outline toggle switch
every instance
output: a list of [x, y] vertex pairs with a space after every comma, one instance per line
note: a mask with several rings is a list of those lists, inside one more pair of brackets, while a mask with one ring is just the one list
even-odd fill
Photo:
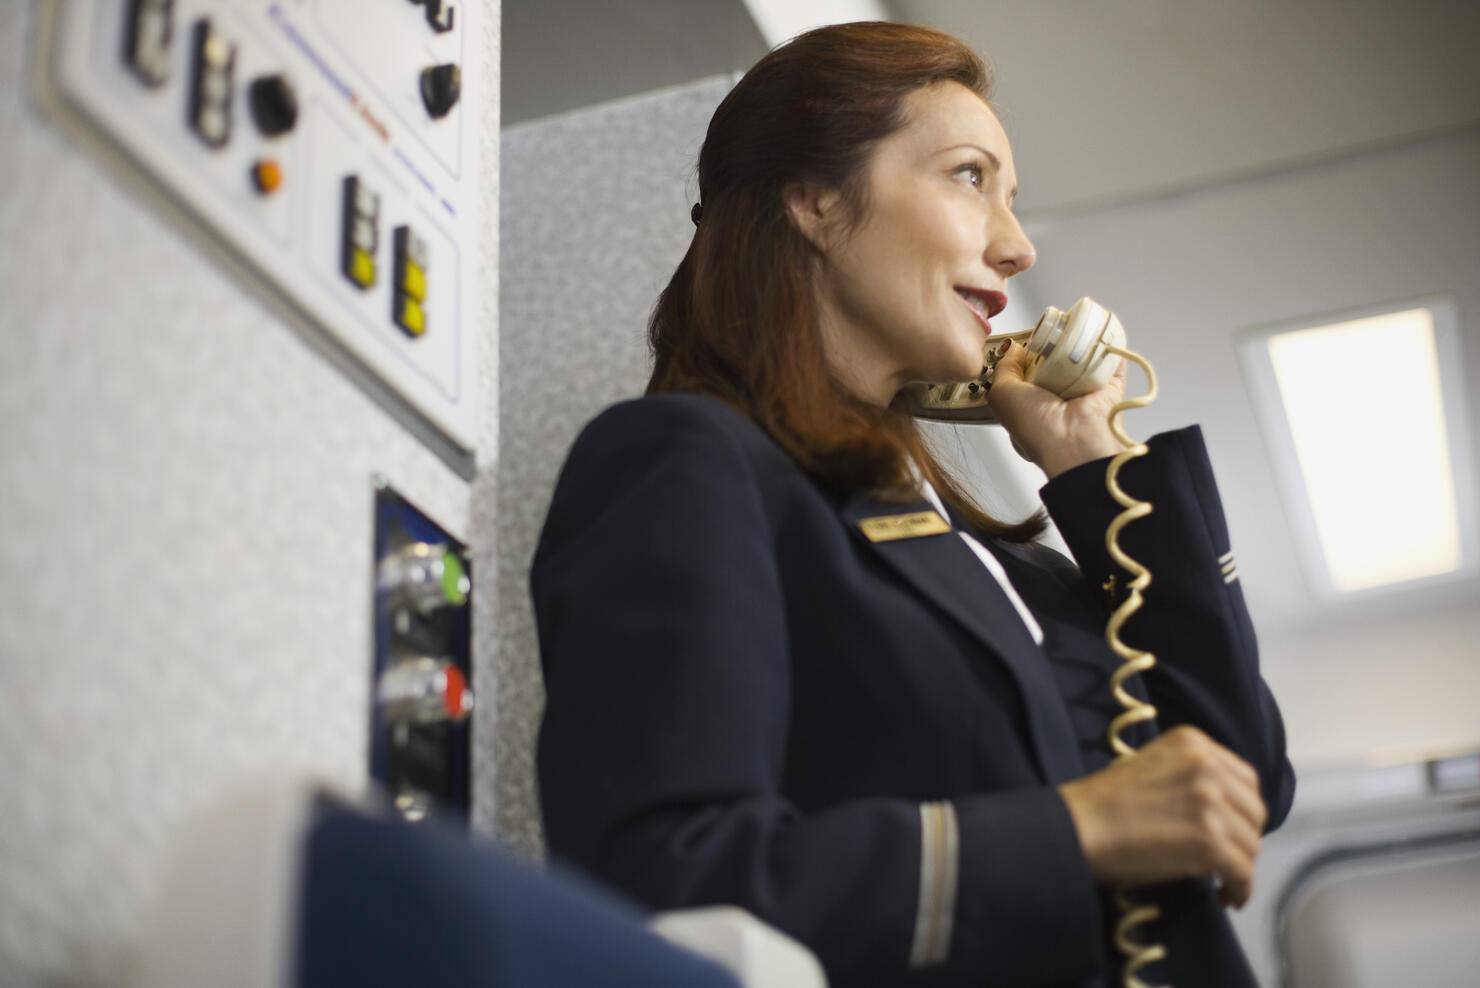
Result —
[[424, 656], [417, 656], [394, 664], [382, 674], [376, 686], [376, 698], [389, 724], [423, 725], [460, 722], [467, 718], [474, 706], [474, 696], [461, 670], [448, 660]]
[[151, 88], [157, 88], [167, 82], [173, 31], [173, 0], [131, 0], [125, 30], [125, 62], [137, 77]]
[[224, 147], [230, 139], [232, 124], [231, 110], [234, 92], [234, 73], [237, 47], [215, 28], [207, 17], [196, 22], [193, 41], [192, 76], [189, 99], [189, 122], [192, 129], [208, 146], [215, 148]]
[[458, 554], [445, 545], [414, 542], [387, 556], [380, 562], [377, 572], [377, 589], [387, 594], [387, 603], [392, 606], [408, 607], [423, 615], [428, 615], [442, 607], [461, 606], [467, 602], [472, 583]]
[[343, 214], [341, 236], [341, 270], [358, 289], [367, 290], [375, 284], [377, 272], [375, 258], [378, 241], [380, 197], [355, 174], [345, 177], [343, 188]]
[[284, 74], [273, 74], [260, 77], [253, 81], [248, 90], [248, 103], [254, 121], [264, 136], [274, 137], [291, 131], [296, 124], [298, 115], [298, 102], [295, 89]]
[[432, 117], [439, 119], [447, 115], [457, 103], [460, 96], [460, 87], [461, 75], [459, 66], [453, 62], [425, 68], [420, 75], [420, 89], [425, 107]]
[[412, 338], [423, 336], [427, 330], [425, 306], [427, 291], [428, 248], [425, 241], [408, 226], [404, 225], [395, 229], [393, 236], [393, 283], [392, 320]]
[[445, 33], [450, 31], [454, 28], [455, 11], [449, 0], [423, 0], [427, 22], [436, 33]]

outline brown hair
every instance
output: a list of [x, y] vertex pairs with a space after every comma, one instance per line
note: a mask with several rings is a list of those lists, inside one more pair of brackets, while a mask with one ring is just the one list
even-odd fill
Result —
[[915, 420], [900, 410], [876, 408], [847, 394], [831, 375], [817, 325], [813, 282], [821, 254], [795, 227], [784, 203], [784, 189], [799, 181], [840, 189], [855, 224], [866, 214], [865, 163], [875, 144], [906, 124], [904, 102], [911, 91], [942, 82], [960, 83], [987, 100], [992, 82], [989, 69], [974, 52], [949, 35], [924, 27], [883, 22], [865, 22], [817, 28], [771, 51], [747, 73], [719, 105], [710, 122], [697, 165], [702, 216], [687, 253], [658, 300], [648, 325], [655, 366], [647, 392], [689, 391], [713, 395], [752, 416], [805, 469], [838, 494], [867, 489], [897, 500], [914, 497], [908, 465], [912, 457], [940, 494], [980, 532], [1016, 541], [1030, 540], [1045, 528], [1042, 513], [1014, 526], [997, 520], [977, 506], [926, 448]]

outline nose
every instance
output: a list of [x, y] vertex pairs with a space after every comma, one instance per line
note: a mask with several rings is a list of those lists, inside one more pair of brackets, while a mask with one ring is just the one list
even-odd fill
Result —
[[995, 212], [995, 220], [991, 227], [985, 262], [1005, 278], [1021, 273], [1031, 267], [1036, 262], [1036, 250], [1010, 208], [1003, 208]]

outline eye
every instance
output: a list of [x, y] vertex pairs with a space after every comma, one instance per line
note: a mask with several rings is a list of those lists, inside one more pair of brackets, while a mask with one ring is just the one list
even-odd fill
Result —
[[984, 182], [984, 170], [981, 164], [976, 162], [968, 162], [958, 167], [954, 173], [959, 176], [964, 176], [966, 180], [973, 188], [982, 189]]

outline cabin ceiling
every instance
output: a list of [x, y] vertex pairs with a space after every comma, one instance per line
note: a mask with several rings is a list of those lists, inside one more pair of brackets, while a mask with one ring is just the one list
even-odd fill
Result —
[[[1480, 4], [1427, 0], [1398, 4], [1382, 0], [884, 0], [894, 18], [937, 26], [961, 37], [989, 56], [998, 71], [997, 103], [1014, 145], [1021, 182], [1020, 210], [1030, 222], [1157, 198], [1480, 125], [1480, 60], [1473, 57], [1473, 41], [1480, 36]], [[766, 43], [741, 0], [638, 0], [615, 5], [603, 0], [521, 0], [503, 5], [503, 114], [505, 126], [744, 68], [764, 52]]]

